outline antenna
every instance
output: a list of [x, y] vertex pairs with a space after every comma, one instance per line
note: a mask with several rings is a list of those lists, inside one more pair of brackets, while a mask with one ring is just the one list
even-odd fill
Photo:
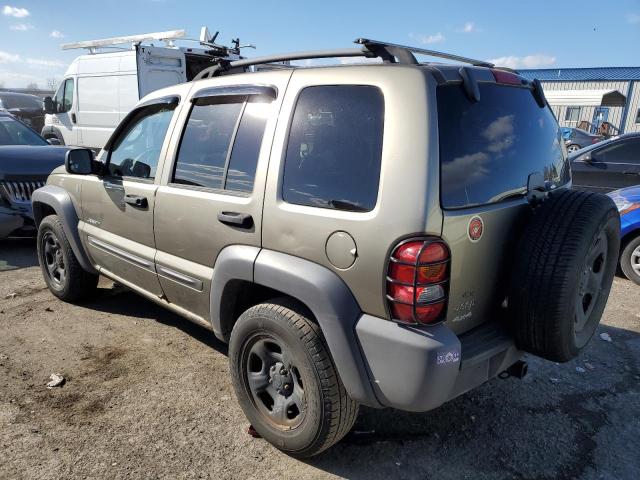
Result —
[[93, 40], [62, 44], [61, 47], [64, 50], [85, 48], [90, 50], [94, 54], [97, 48], [121, 44], [132, 43], [136, 44], [142, 42], [155, 40], [167, 42], [168, 46], [174, 46], [173, 40], [185, 37], [185, 30], [173, 30], [171, 31], [157, 32], [137, 35], [107, 38], [105, 39]]

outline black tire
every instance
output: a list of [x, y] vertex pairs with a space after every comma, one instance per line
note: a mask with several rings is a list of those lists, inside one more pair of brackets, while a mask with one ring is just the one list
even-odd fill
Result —
[[55, 296], [64, 301], [74, 303], [85, 299], [95, 292], [99, 277], [84, 270], [77, 260], [57, 215], [49, 215], [42, 220], [38, 228], [37, 243], [38, 260], [46, 283], [49, 289]]
[[640, 236], [639, 236], [626, 243], [626, 244], [622, 250], [620, 257], [620, 267], [627, 278], [640, 286], [640, 269], [637, 268], [640, 266]]
[[[315, 455], [335, 444], [352, 428], [358, 414], [358, 404], [349, 398], [328, 352], [318, 325], [309, 319], [303, 311], [284, 300], [256, 305], [243, 313], [235, 324], [231, 335], [229, 353], [233, 384], [240, 405], [249, 421], [258, 433], [277, 448], [294, 457], [303, 458]], [[285, 410], [275, 405], [286, 405]], [[283, 371], [290, 377], [280, 375]], [[282, 363], [285, 368], [278, 371]], [[291, 385], [287, 391], [287, 381]], [[277, 413], [284, 411], [284, 416]], [[250, 373], [253, 379], [249, 382]]]
[[582, 148], [580, 145], [576, 144], [571, 144], [567, 146], [567, 151], [570, 153], [574, 152]]
[[565, 190], [554, 194], [536, 209], [517, 247], [508, 305], [517, 345], [522, 349], [549, 360], [563, 362], [574, 358], [590, 340], [598, 325], [606, 304], [616, 269], [620, 239], [620, 221], [616, 207], [609, 197], [594, 193]]

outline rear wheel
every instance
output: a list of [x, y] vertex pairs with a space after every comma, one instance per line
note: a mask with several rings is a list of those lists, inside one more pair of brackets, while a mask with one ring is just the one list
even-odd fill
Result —
[[509, 307], [517, 344], [523, 349], [552, 361], [567, 361], [574, 357], [586, 346], [596, 329], [605, 307], [615, 273], [618, 255], [620, 222], [617, 210], [610, 198], [599, 194], [574, 191], [563, 191], [556, 193], [539, 207], [528, 224], [518, 247], [509, 298]]
[[51, 292], [57, 297], [64, 301], [75, 302], [85, 299], [96, 290], [99, 277], [84, 270], [80, 265], [72, 249], [57, 215], [49, 215], [42, 220], [38, 229], [37, 242], [38, 257], [44, 279]]
[[567, 151], [570, 153], [574, 152], [580, 149], [581, 148], [579, 145], [575, 144], [569, 144], [571, 145], [567, 146]]
[[284, 452], [297, 457], [309, 457], [317, 454], [339, 441], [354, 425], [359, 405], [348, 397], [323, 341], [319, 327], [306, 316], [284, 302], [259, 304], [243, 313], [233, 328], [230, 343], [230, 361], [234, 387], [241, 407], [254, 428], [262, 437]]
[[624, 247], [620, 256], [620, 266], [625, 276], [630, 280], [639, 285], [640, 285], [640, 236], [633, 239]]

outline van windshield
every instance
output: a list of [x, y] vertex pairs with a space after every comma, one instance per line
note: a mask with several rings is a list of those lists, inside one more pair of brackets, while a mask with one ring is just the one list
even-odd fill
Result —
[[539, 108], [530, 90], [520, 87], [480, 83], [480, 99], [477, 103], [469, 100], [461, 85], [440, 86], [437, 90], [441, 172], [441, 202], [443, 208], [460, 208], [497, 202], [515, 193], [525, 193], [529, 174], [536, 172], [542, 173], [549, 186], [565, 185], [570, 179], [570, 172], [558, 123], [549, 108]]

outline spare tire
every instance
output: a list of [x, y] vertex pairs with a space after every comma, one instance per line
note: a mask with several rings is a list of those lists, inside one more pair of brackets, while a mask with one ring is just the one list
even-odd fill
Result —
[[563, 362], [574, 358], [587, 344], [597, 328], [608, 298], [616, 269], [620, 239], [620, 221], [618, 212], [611, 198], [601, 194], [565, 190], [556, 192], [535, 209], [533, 216], [526, 226], [515, 251], [515, 260], [508, 301], [510, 316], [517, 345], [523, 350], [553, 361]]

